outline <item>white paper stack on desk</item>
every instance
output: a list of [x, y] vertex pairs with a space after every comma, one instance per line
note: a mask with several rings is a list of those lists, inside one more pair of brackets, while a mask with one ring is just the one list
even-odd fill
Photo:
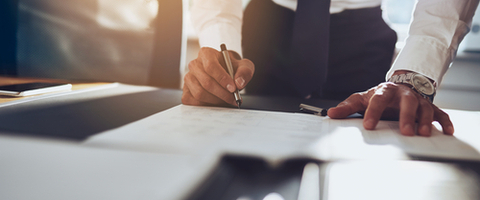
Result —
[[329, 118], [300, 113], [290, 113], [211, 107], [201, 107], [180, 105], [116, 129], [105, 132], [92, 136], [82, 144], [90, 146], [100, 146], [143, 151], [160, 152], [193, 153], [215, 155], [231, 154], [261, 157], [267, 160], [273, 165], [281, 163], [285, 160], [295, 158], [308, 158], [326, 161], [349, 159], [409, 159], [410, 155], [437, 159], [472, 160], [480, 160], [480, 124], [480, 112], [446, 110], [450, 115], [456, 129], [455, 136], [444, 135], [435, 127], [431, 137], [423, 137], [419, 136], [409, 137], [400, 135], [397, 121], [381, 121], [378, 125], [376, 130], [370, 131], [364, 129], [362, 125], [362, 119], [333, 120]]

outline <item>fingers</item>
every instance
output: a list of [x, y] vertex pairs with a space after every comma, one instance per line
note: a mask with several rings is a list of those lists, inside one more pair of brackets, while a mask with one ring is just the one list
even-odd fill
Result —
[[430, 136], [431, 134], [432, 124], [434, 115], [434, 111], [431, 103], [430, 103], [426, 100], [420, 97], [419, 101], [418, 116], [418, 126], [417, 131], [419, 135], [426, 136]]
[[198, 60], [193, 60], [189, 65], [190, 70], [185, 76], [185, 84], [189, 87], [190, 91], [194, 98], [205, 103], [218, 104], [222, 103], [222, 101], [233, 105], [236, 105], [232, 94], [224, 88], [216, 81], [203, 70], [202, 65]]
[[230, 93], [226, 92], [225, 93], [229, 95], [224, 97], [227, 100], [224, 100], [204, 89], [204, 88], [194, 75], [191, 74], [193, 73], [187, 73], [185, 76], [185, 87], [187, 87], [192, 97], [196, 100], [203, 103], [217, 105], [221, 104], [225, 102], [229, 103], [233, 103], [234, 101], [233, 97]]
[[400, 98], [400, 109], [399, 122], [400, 132], [404, 135], [410, 136], [414, 136], [415, 134], [415, 123], [417, 111], [419, 104], [418, 100], [416, 96], [413, 92], [414, 91], [405, 91], [401, 93], [402, 95]]
[[225, 69], [223, 68], [218, 60], [224, 58], [221, 58], [221, 53], [211, 48], [205, 48], [205, 47], [200, 50], [199, 54], [199, 58], [201, 58], [198, 64], [199, 65], [201, 65], [206, 74], [211, 77], [221, 86], [226, 89], [231, 93], [233, 93], [236, 89], [235, 83]]
[[[432, 130], [432, 123], [434, 120], [439, 122], [442, 126], [443, 130], [445, 134], [452, 135], [454, 131], [452, 122], [450, 120], [448, 114], [447, 114], [415, 92], [407, 87], [401, 86], [397, 95], [400, 99], [399, 116], [399, 122], [400, 130], [403, 135], [412, 136], [417, 133], [421, 136], [431, 136]], [[416, 120], [418, 123], [417, 127], [415, 130]]]
[[393, 100], [397, 91], [396, 87], [390, 84], [383, 84], [378, 86], [369, 101], [367, 108], [365, 112], [363, 124], [364, 128], [368, 130], [374, 130], [377, 125], [385, 110], [390, 104]]
[[[363, 125], [365, 129], [370, 130], [374, 129], [382, 117], [388, 117], [395, 116], [399, 118], [399, 124], [401, 135], [413, 136], [417, 133], [422, 136], [431, 136], [432, 124], [434, 120], [440, 123], [445, 134], [450, 135], [454, 133], [453, 125], [447, 114], [424, 98], [409, 87], [405, 85], [390, 83], [381, 83], [380, 85], [371, 89], [366, 92], [354, 94], [338, 105], [334, 108], [329, 109], [328, 116], [335, 119], [344, 118], [354, 113], [358, 112], [365, 111]], [[418, 127], [416, 128], [416, 122], [418, 122]]]
[[201, 102], [195, 99], [188, 88], [188, 86], [184, 86], [182, 95], [182, 99], [181, 100], [183, 104], [188, 105], [192, 105], [201, 106], [208, 105], [206, 104]]
[[362, 111], [364, 111], [366, 106], [364, 104], [365, 100], [364, 99], [364, 95], [365, 97], [366, 93], [355, 93], [348, 97], [347, 99], [340, 103], [335, 107], [328, 110], [327, 114], [330, 118], [337, 119], [342, 119], [347, 117], [352, 114]]
[[236, 87], [240, 90], [244, 89], [247, 84], [249, 83], [253, 76], [255, 69], [253, 62], [247, 59], [243, 59], [241, 60], [235, 61], [234, 64], [237, 67], [234, 79], [236, 84]]
[[453, 123], [451, 121], [447, 113], [444, 112], [434, 105], [431, 106], [433, 106], [434, 114], [434, 120], [439, 122], [442, 127], [444, 134], [451, 135], [453, 135], [454, 131]]
[[239, 60], [234, 56], [234, 52], [230, 53], [232, 62], [237, 70], [235, 82], [220, 63], [223, 63], [223, 58], [221, 53], [214, 49], [205, 47], [200, 50], [198, 58], [188, 63], [189, 71], [184, 78], [185, 82], [184, 87], [184, 95], [182, 95], [182, 100], [185, 104], [200, 105], [206, 104], [211, 105], [230, 104], [234, 106], [237, 106], [232, 93], [238, 88], [243, 89], [253, 76], [254, 70], [254, 66], [252, 62], [246, 59]]

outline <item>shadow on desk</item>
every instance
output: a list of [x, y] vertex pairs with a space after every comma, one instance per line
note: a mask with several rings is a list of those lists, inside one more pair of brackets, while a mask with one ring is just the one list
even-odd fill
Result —
[[[71, 140], [81, 141], [94, 134], [121, 126], [141, 119], [153, 114], [169, 108], [180, 103], [177, 92], [179, 91], [161, 89], [152, 91], [135, 93], [83, 101], [67, 101], [46, 99], [43, 101], [55, 101], [52, 103], [39, 105], [27, 103], [0, 109], [0, 130], [4, 133], [9, 133], [17, 135], [25, 135], [66, 139]], [[75, 95], [86, 95], [83, 93]]]

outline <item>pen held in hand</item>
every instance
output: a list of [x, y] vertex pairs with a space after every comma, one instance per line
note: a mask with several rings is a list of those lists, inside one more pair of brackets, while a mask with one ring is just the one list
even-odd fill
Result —
[[[228, 73], [229, 73], [232, 79], [234, 79], [234, 72], [233, 65], [231, 61], [230, 56], [227, 49], [225, 44], [221, 44], [221, 52], [225, 61]], [[239, 109], [242, 102], [241, 96], [240, 95], [238, 90], [237, 88], [233, 94], [238, 107]]]

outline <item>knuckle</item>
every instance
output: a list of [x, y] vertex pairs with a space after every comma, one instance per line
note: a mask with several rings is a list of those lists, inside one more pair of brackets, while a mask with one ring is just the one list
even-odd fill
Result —
[[193, 78], [194, 78], [192, 74], [189, 72], [187, 73], [186, 73], [184, 77], [184, 81], [185, 83], [189, 83], [192, 82]]
[[199, 90], [192, 90], [190, 91], [192, 95], [195, 99], [199, 100], [203, 99], [204, 95], [204, 92], [203, 92]]
[[219, 80], [220, 83], [222, 83], [222, 85], [225, 84], [230, 80], [232, 80], [231, 77], [225, 74], [223, 74], [219, 76], [217, 80]]
[[385, 88], [397, 88], [397, 84], [396, 84], [392, 82], [384, 82], [378, 85]]
[[211, 61], [205, 61], [205, 64], [204, 69], [207, 74], [214, 74], [216, 69], [216, 67], [215, 62]]
[[375, 93], [371, 96], [383, 96], [390, 95], [394, 94], [397, 90], [397, 86], [392, 83], [386, 82], [387, 83], [382, 83], [378, 85], [378, 86], [373, 89], [373, 93]]
[[213, 91], [215, 86], [215, 84], [211, 81], [206, 81], [202, 83], [203, 88], [207, 90], [208, 91]]
[[355, 93], [353, 94], [349, 97], [356, 98], [360, 98], [362, 96], [361, 93]]
[[419, 105], [424, 109], [427, 109], [429, 111], [433, 111], [433, 107], [431, 105], [427, 100], [424, 99], [419, 101]]
[[403, 98], [408, 101], [419, 101], [418, 97], [417, 96], [414, 91], [408, 91], [408, 90], [404, 92]]
[[395, 92], [398, 88], [398, 85], [394, 83], [390, 82], [382, 82], [384, 83], [380, 83], [376, 88], [378, 90], [380, 90], [384, 92], [386, 91], [395, 90]]
[[362, 93], [358, 92], [360, 93], [355, 93], [351, 95], [350, 95], [349, 99], [356, 100], [354, 101], [362, 100], [364, 95], [363, 91]]
[[371, 98], [371, 101], [373, 101], [378, 104], [383, 104], [381, 105], [388, 103], [388, 98], [384, 95], [383, 91], [382, 93], [377, 92], [373, 94]]
[[344, 105], [352, 104], [353, 105], [362, 105], [360, 106], [364, 109], [366, 108], [365, 105], [367, 105], [368, 99], [366, 94], [368, 93], [366, 92], [358, 92], [349, 96], [346, 100], [341, 102], [339, 105], [341, 104]]
[[198, 68], [198, 60], [196, 59], [191, 61], [190, 61], [188, 65], [188, 69], [190, 70], [194, 70], [197, 66]]

